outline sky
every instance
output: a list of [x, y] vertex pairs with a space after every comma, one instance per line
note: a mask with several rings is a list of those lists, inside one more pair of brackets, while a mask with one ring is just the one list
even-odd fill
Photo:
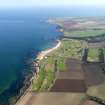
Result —
[[5, 7], [3, 8], [10, 7], [33, 7], [48, 6], [82, 6], [80, 5], [89, 6], [97, 6], [95, 7], [99, 6], [102, 7], [100, 6], [105, 6], [105, 0], [0, 0], [0, 7]]

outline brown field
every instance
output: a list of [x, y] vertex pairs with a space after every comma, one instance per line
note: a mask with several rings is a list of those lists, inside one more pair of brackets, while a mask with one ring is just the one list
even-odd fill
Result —
[[100, 42], [90, 43], [88, 43], [88, 47], [91, 48], [105, 48], [105, 41], [101, 41], [103, 42], [98, 43]]
[[88, 100], [86, 101], [81, 105], [101, 105], [93, 101]]
[[82, 102], [81, 101], [82, 97], [84, 97], [84, 94], [78, 93], [79, 94], [75, 93], [77, 94], [73, 93], [62, 93], [64, 92], [59, 93], [53, 92], [54, 93], [50, 92], [47, 92], [43, 93], [28, 93], [31, 94], [31, 97], [25, 102], [17, 104], [20, 105], [80, 105], [78, 104]]
[[51, 92], [77, 92], [75, 93], [79, 92], [83, 93], [86, 92], [87, 89], [85, 84], [84, 81], [85, 80], [57, 80], [54, 86], [52, 87]]
[[57, 79], [54, 84], [54, 85], [51, 89], [51, 91], [56, 92], [63, 92], [61, 91], [66, 92], [86, 92], [87, 88], [85, 82], [84, 72], [83, 71], [81, 66], [81, 62], [80, 60], [72, 59], [67, 59], [66, 63], [67, 67], [67, 69], [65, 71], [61, 72], [57, 75]]
[[99, 63], [86, 63], [88, 64], [83, 64], [84, 74], [85, 72], [85, 78], [87, 86], [93, 86], [101, 84], [103, 84], [104, 80], [105, 82], [104, 75], [105, 74], [103, 74]]
[[66, 63], [66, 67], [67, 66], [65, 71], [60, 72], [57, 76], [57, 79], [54, 84], [52, 88], [51, 87], [51, 91], [55, 92], [59, 91], [58, 92], [64, 91], [62, 92], [86, 92], [88, 88], [88, 87], [93, 86], [94, 86], [98, 85], [103, 84], [103, 83], [105, 79], [104, 80], [104, 75], [102, 71], [99, 63], [90, 63], [84, 64], [80, 61], [75, 59], [67, 59]]
[[[87, 100], [83, 102], [84, 96], [85, 98], [85, 93], [89, 94], [90, 95], [97, 96], [101, 98], [105, 96], [105, 93], [100, 91], [104, 91], [105, 87], [96, 87], [103, 83], [104, 79], [104, 75], [101, 70], [99, 63], [92, 63], [82, 64], [82, 62], [78, 60], [74, 59], [68, 59], [66, 62], [67, 66], [67, 70], [63, 72], [59, 73], [57, 78], [58, 80], [56, 81], [54, 86], [53, 86], [51, 91], [53, 91], [54, 92], [37, 93], [31, 93], [30, 92], [25, 96], [29, 96], [29, 98], [25, 97], [23, 97], [22, 101], [21, 101], [16, 105], [100, 105], [95, 102], [88, 100]], [[93, 86], [94, 86], [94, 88], [90, 88]], [[99, 93], [97, 93], [98, 91], [99, 90]], [[82, 103], [84, 104], [81, 104]]]

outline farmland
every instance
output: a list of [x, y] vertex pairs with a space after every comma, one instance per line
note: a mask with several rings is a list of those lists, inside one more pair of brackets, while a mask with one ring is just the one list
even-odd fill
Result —
[[[38, 102], [38, 104], [40, 99], [42, 102], [49, 103], [49, 100], [54, 100], [55, 100], [58, 96], [60, 101], [57, 101], [51, 102], [57, 104], [60, 102], [64, 102], [65, 105], [84, 105], [88, 103], [93, 103], [99, 105], [100, 105], [99, 102], [105, 102], [105, 61], [104, 63], [105, 57], [105, 35], [104, 37], [105, 31], [105, 19], [103, 18], [76, 18], [70, 17], [72, 18], [61, 18], [51, 19], [47, 21], [52, 24], [56, 24], [59, 31], [63, 32], [64, 36], [60, 39], [61, 43], [60, 47], [59, 47], [55, 50], [49, 53], [41, 60], [33, 61], [34, 64], [38, 64], [39, 71], [37, 72], [37, 76], [33, 77], [33, 79], [31, 87], [31, 98], [32, 100], [27, 101], [30, 102]], [[49, 98], [50, 99], [41, 100], [45, 97], [45, 96]], [[87, 59], [86, 60], [82, 60], [83, 56]], [[68, 102], [67, 98], [68, 99], [71, 99], [74, 98]], [[63, 96], [62, 98], [62, 91], [63, 93], [64, 98]], [[66, 99], [64, 97], [67, 95]], [[37, 91], [37, 96], [36, 94]], [[38, 97], [37, 99], [35, 98]]]

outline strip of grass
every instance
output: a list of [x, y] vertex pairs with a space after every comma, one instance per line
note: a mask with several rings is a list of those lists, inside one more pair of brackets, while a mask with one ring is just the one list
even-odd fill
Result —
[[[66, 70], [66, 65], [65, 63], [67, 58], [75, 58], [80, 59], [81, 57], [81, 53], [82, 45], [80, 41], [74, 40], [63, 40], [61, 46], [56, 50], [55, 50], [49, 54], [42, 60], [41, 60], [39, 64], [41, 69], [40, 70], [39, 75], [37, 81], [33, 83], [33, 90], [36, 91], [47, 91], [55, 79], [55, 74], [56, 70], [55, 68], [57, 68], [57, 70], [63, 71]], [[55, 65], [55, 63], [57, 60], [57, 65]]]
[[60, 58], [57, 63], [58, 65], [58, 70], [64, 71], [66, 67], [64, 66], [66, 66], [65, 63], [65, 59], [64, 58]]
[[78, 31], [74, 30], [76, 31], [65, 31], [64, 34], [65, 36], [78, 37], [82, 37], [95, 36], [100, 35], [105, 33], [105, 30], [94, 30], [88, 31], [90, 30], [84, 31]]
[[46, 76], [45, 80], [44, 80], [42, 85], [40, 91], [47, 91], [51, 85], [51, 83], [52, 85], [55, 78], [55, 73], [51, 71], [53, 70], [49, 70], [46, 75]]
[[94, 49], [90, 48], [88, 54], [88, 61], [98, 61], [99, 59], [99, 49], [97, 48]]
[[39, 91], [42, 85], [44, 78], [45, 80], [46, 73], [44, 69], [42, 69], [44, 68], [40, 69], [39, 75], [36, 81], [34, 81], [34, 83], [32, 85], [32, 90], [35, 91]]

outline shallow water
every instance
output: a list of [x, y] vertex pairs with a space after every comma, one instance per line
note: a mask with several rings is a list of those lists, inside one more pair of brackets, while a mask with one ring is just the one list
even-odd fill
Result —
[[[44, 8], [38, 9], [30, 9], [6, 10], [0, 10], [0, 94], [4, 92], [5, 91], [4, 95], [1, 97], [0, 98], [0, 104], [3, 96], [3, 98], [6, 103], [6, 98], [4, 97], [8, 96], [8, 92], [4, 90], [8, 90], [10, 87], [9, 95], [15, 91], [14, 85], [13, 83], [18, 79], [22, 80], [19, 77], [20, 72], [26, 69], [30, 70], [28, 66], [25, 65], [25, 64], [29, 59], [30, 58], [35, 58], [37, 53], [41, 51], [46, 48], [48, 48], [54, 46], [55, 42], [55, 40], [63, 33], [58, 32], [56, 29], [56, 25], [49, 24], [45, 21], [49, 18], [56, 17], [66, 17], [73, 16], [71, 17], [80, 16], [105, 16], [103, 7], [102, 9], [90, 7], [88, 8], [83, 7], [79, 7], [73, 8], [75, 7], [67, 8], [66, 9], [61, 7], [61, 8], [50, 8], [42, 9]], [[11, 88], [11, 83], [13, 86], [13, 88]]]
[[[46, 19], [48, 19], [40, 16], [37, 16], [33, 11], [23, 12], [25, 11], [19, 12], [10, 11], [9, 13], [0, 13], [0, 93], [9, 88], [14, 81], [18, 78], [18, 75], [17, 75], [20, 71], [24, 69], [24, 60], [29, 57], [35, 57], [38, 52], [46, 48], [53, 46], [56, 39], [61, 33], [56, 30], [56, 25], [47, 24]], [[24, 16], [23, 14], [24, 12]]]

